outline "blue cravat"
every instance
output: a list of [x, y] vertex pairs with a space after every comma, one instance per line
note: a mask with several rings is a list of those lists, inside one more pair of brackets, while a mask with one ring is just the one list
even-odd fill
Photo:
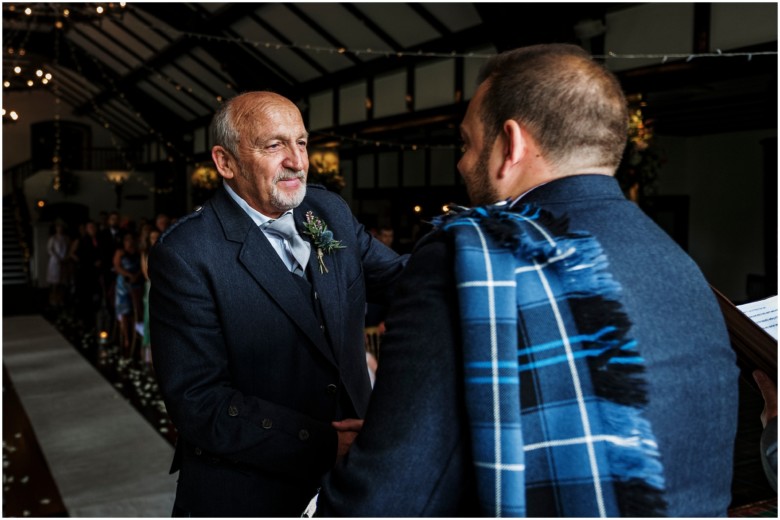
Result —
[[311, 251], [311, 247], [310, 243], [302, 238], [296, 229], [292, 213], [283, 214], [279, 219], [269, 221], [264, 227], [265, 231], [275, 234], [285, 239], [286, 243], [285, 251], [290, 257], [293, 267], [292, 271], [300, 276], [304, 277]]

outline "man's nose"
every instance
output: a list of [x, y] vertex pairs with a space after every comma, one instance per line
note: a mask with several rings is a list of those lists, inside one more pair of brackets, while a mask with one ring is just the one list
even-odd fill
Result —
[[291, 169], [296, 171], [300, 171], [305, 169], [305, 165], [308, 157], [307, 152], [305, 149], [302, 150], [296, 147], [292, 147], [289, 152], [286, 159], [284, 166]]

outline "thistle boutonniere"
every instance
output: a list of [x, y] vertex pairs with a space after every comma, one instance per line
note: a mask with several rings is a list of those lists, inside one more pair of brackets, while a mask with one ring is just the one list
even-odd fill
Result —
[[324, 263], [324, 254], [329, 254], [336, 249], [342, 249], [346, 247], [338, 240], [334, 240], [332, 231], [328, 230], [326, 224], [319, 218], [314, 216], [312, 212], [308, 211], [305, 216], [306, 220], [304, 224], [304, 233], [312, 238], [312, 241], [317, 250], [316, 252], [321, 273], [327, 273], [328, 270]]

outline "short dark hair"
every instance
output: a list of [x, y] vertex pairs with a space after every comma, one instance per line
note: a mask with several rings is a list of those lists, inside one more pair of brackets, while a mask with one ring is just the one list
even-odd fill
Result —
[[620, 162], [627, 139], [628, 111], [625, 96], [616, 77], [579, 47], [567, 44], [543, 44], [520, 48], [500, 54], [490, 59], [480, 72], [478, 83], [488, 82], [482, 105], [481, 119], [484, 125], [486, 142], [492, 144], [506, 120], [512, 119], [524, 124], [550, 162], [558, 165], [565, 164], [574, 157], [588, 157], [589, 166], [616, 168]]

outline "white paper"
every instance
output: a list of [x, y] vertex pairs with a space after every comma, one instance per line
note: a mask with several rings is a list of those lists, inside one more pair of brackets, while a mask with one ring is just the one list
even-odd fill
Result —
[[740, 310], [750, 318], [764, 330], [768, 333], [776, 340], [778, 339], [778, 296], [773, 296], [766, 299], [737, 306]]

